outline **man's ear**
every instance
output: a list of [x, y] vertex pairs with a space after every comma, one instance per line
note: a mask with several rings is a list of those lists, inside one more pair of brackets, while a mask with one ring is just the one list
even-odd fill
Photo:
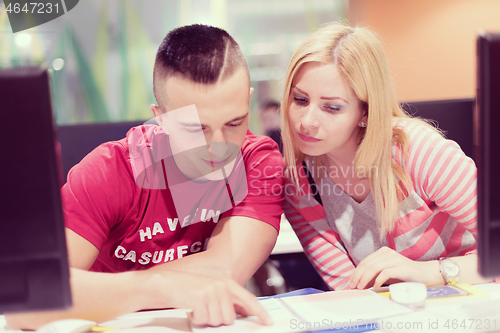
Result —
[[253, 92], [254, 92], [254, 88], [252, 87], [251, 86], [249, 92], [248, 105], [250, 106], [251, 97]]
[[150, 108], [153, 113], [154, 117], [157, 117], [161, 115], [161, 111], [159, 107], [154, 104], [152, 104], [151, 103]]
[[151, 110], [158, 125], [161, 126], [164, 131], [164, 132], [168, 134], [166, 126], [162, 126], [163, 119], [162, 116], [161, 108], [160, 107], [153, 104], [151, 104], [150, 107]]

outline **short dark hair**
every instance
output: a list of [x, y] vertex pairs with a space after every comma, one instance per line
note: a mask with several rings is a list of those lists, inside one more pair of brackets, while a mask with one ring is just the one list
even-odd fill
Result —
[[163, 103], [161, 90], [169, 76], [178, 76], [200, 84], [212, 85], [233, 75], [237, 69], [242, 68], [246, 71], [250, 82], [248, 67], [243, 54], [239, 46], [235, 41], [225, 30], [210, 26], [195, 24], [174, 29], [167, 34], [157, 51], [153, 74], [153, 86], [155, 97], [161, 108]]

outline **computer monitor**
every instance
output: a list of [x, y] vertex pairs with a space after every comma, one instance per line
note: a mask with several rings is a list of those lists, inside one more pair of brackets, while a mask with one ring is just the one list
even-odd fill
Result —
[[437, 100], [402, 103], [402, 107], [410, 114], [417, 117], [421, 117], [429, 120], [443, 131], [447, 139], [450, 139], [458, 143], [464, 153], [469, 157], [474, 159], [473, 136], [473, 115], [475, 104], [475, 98], [465, 98], [461, 99]]
[[60, 194], [60, 186], [59, 167], [56, 161], [55, 142], [48, 71], [40, 68], [39, 67], [0, 69], [0, 161], [0, 309], [0, 313], [62, 308], [69, 307], [71, 303], [69, 280], [69, 272]]
[[481, 33], [477, 39], [477, 87], [477, 101], [475, 119], [475, 136], [476, 160], [478, 168], [478, 180], [477, 184], [478, 194], [478, 242], [479, 270], [482, 275], [490, 277], [500, 276], [500, 33]]

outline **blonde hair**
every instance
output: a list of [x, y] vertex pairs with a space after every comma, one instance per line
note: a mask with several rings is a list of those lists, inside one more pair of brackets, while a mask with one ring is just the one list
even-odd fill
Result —
[[282, 131], [285, 165], [287, 169], [287, 176], [298, 185], [297, 165], [301, 164], [305, 157], [297, 146], [288, 117], [288, 111], [292, 102], [290, 95], [294, 78], [302, 65], [309, 62], [334, 63], [359, 100], [365, 105], [368, 115], [367, 128], [362, 128], [361, 141], [354, 159], [355, 170], [368, 170], [367, 176], [375, 203], [382, 237], [388, 232], [392, 231], [398, 218], [399, 202], [412, 187], [412, 181], [403, 168], [392, 160], [392, 144], [398, 144], [405, 153], [408, 147], [408, 139], [406, 133], [400, 128], [393, 128], [392, 121], [396, 118], [408, 119], [430, 126], [423, 121], [409, 117], [402, 109], [396, 99], [385, 53], [379, 40], [373, 32], [367, 28], [353, 27], [338, 23], [333, 23], [315, 32], [300, 46], [291, 59], [286, 73], [282, 106]]

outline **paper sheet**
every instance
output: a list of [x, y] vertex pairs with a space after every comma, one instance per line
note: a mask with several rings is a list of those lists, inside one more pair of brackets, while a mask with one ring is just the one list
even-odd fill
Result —
[[291, 330], [290, 323], [297, 319], [284, 304], [280, 299], [274, 298], [268, 298], [270, 299], [260, 300], [260, 304], [264, 307], [274, 321], [274, 326], [267, 326], [260, 324], [258, 318], [254, 316], [237, 319], [233, 325], [216, 327], [201, 327], [192, 325], [192, 331], [195, 333], [208, 333], [212, 332], [225, 333], [249, 332], [268, 333], [283, 333], [293, 331], [298, 332], [302, 332], [306, 330]]
[[278, 333], [311, 331], [331, 329], [351, 329], [356, 330], [365, 324], [372, 325], [379, 319], [410, 313], [410, 309], [395, 303], [371, 291], [365, 290], [355, 290], [351, 291], [341, 291], [321, 293], [318, 294], [267, 299], [259, 301], [271, 316], [275, 323], [272, 327], [259, 324], [256, 317], [251, 317], [239, 319], [231, 326], [214, 327], [193, 327], [193, 332], [197, 333], [222, 332], [234, 333], [241, 332]]

